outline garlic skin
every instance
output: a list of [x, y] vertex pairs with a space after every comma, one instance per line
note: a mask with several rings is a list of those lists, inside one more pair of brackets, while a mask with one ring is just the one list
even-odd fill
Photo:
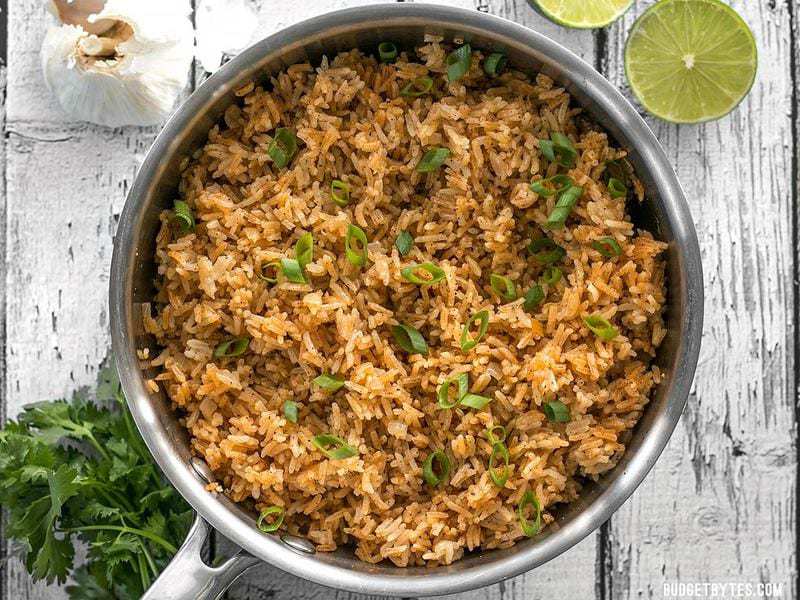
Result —
[[179, 95], [186, 86], [193, 58], [193, 30], [189, 17], [191, 10], [189, 0], [107, 0], [101, 11], [84, 19], [81, 14], [81, 4], [93, 10], [103, 3], [96, 0], [53, 0], [51, 8], [57, 18], [57, 24], [48, 29], [41, 50], [41, 61], [45, 82], [66, 112], [73, 118], [111, 127], [130, 125], [144, 126], [159, 124], [169, 115]]

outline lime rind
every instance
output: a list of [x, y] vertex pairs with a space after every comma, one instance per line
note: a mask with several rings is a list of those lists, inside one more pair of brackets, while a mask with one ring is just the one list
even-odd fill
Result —
[[634, 0], [529, 0], [545, 17], [557, 24], [565, 27], [577, 29], [593, 29], [605, 27], [618, 19], [632, 6]]
[[[758, 59], [757, 45], [751, 29], [738, 12], [720, 0], [661, 0], [643, 13], [634, 24], [629, 34], [624, 53], [625, 72], [632, 92], [639, 102], [649, 113], [667, 122], [682, 124], [697, 124], [722, 118], [737, 108], [749, 93], [756, 79]], [[671, 49], [662, 44], [660, 50], [664, 51], [659, 59], [643, 60], [634, 56], [644, 36], [645, 42], [656, 46], [658, 34], [668, 34], [673, 43], [702, 41], [699, 46], [684, 54], [684, 59], [697, 56], [697, 71], [701, 77], [690, 78], [680, 67], [681, 63], [667, 52]], [[706, 19], [708, 27], [700, 27], [695, 31], [684, 30], [679, 40], [669, 26], [677, 21], [663, 18], [670, 9], [681, 6], [697, 10], [695, 16], [708, 17], [715, 10], [714, 19]], [[688, 86], [684, 89], [674, 88], [669, 96], [672, 108], [668, 110], [663, 98], [655, 99], [653, 92], [658, 91], [663, 97], [666, 85], [680, 77]], [[725, 42], [738, 43], [738, 49], [744, 58], [731, 60], [731, 49]], [[633, 71], [645, 66], [660, 72], [647, 78]], [[703, 97], [699, 88], [702, 85], [715, 91], [713, 100], [709, 95]], [[717, 108], [704, 109], [710, 100], [717, 101]], [[642, 33], [645, 27], [659, 27], [660, 31]], [[735, 83], [734, 89], [721, 83], [720, 76], [729, 83]], [[709, 28], [721, 27], [722, 35], [718, 35]], [[714, 60], [708, 60], [709, 53], [718, 53]], [[692, 33], [698, 37], [694, 40], [690, 40]], [[723, 58], [719, 54], [728, 51]]]

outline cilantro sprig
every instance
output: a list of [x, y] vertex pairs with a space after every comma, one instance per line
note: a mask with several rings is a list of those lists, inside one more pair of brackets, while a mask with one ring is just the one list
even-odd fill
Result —
[[[171, 486], [166, 483], [150, 456], [126, 406], [113, 367], [101, 371], [94, 402], [88, 400], [85, 394], [76, 394], [71, 401], [47, 401], [27, 406], [16, 422], [9, 422], [0, 432], [0, 504], [8, 510], [6, 535], [17, 542], [24, 552], [26, 568], [34, 579], [62, 583], [71, 575], [77, 584], [67, 588], [71, 598], [116, 599], [123, 600], [139, 598], [169, 561], [188, 531], [193, 516], [190, 508]], [[87, 563], [75, 569], [73, 543], [76, 538], [88, 545]]]

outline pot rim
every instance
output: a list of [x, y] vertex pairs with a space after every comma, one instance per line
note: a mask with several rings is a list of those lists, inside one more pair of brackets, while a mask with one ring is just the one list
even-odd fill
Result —
[[[272, 34], [238, 55], [203, 83], [171, 117], [148, 152], [128, 196], [116, 233], [110, 281], [110, 308], [113, 351], [125, 395], [143, 439], [166, 476], [196, 511], [216, 529], [256, 557], [285, 571], [320, 584], [362, 593], [410, 596], [449, 594], [489, 585], [533, 569], [572, 547], [599, 527], [633, 493], [660, 455], [677, 423], [689, 393], [699, 353], [703, 314], [703, 283], [699, 247], [686, 200], [668, 160], [656, 138], [634, 108], [610, 82], [572, 52], [543, 35], [505, 19], [475, 11], [439, 5], [399, 3], [349, 8], [321, 15]], [[600, 111], [610, 116], [619, 128], [623, 128], [656, 185], [674, 237], [683, 285], [681, 339], [673, 360], [681, 366], [668, 384], [666, 409], [656, 417], [636, 451], [626, 452], [626, 465], [613, 471], [614, 475], [596, 498], [570, 521], [531, 543], [517, 543], [514, 552], [484, 563], [459, 568], [460, 561], [448, 567], [409, 569], [363, 565], [358, 571], [340, 566], [318, 555], [303, 555], [274, 536], [263, 535], [249, 523], [223, 498], [209, 493], [187, 459], [177, 454], [149, 398], [137, 359], [133, 329], [133, 270], [136, 263], [138, 234], [155, 183], [163, 174], [165, 156], [174, 151], [177, 139], [218, 99], [225, 86], [272, 55], [281, 55], [288, 47], [307, 45], [310, 39], [322, 40], [343, 28], [358, 28], [369, 22], [385, 27], [409, 25], [435, 26], [492, 37], [531, 56], [541, 57], [558, 65]]]

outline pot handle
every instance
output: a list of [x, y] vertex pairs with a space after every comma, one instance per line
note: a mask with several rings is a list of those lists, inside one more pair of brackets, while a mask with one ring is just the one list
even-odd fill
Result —
[[248, 569], [260, 563], [259, 559], [242, 550], [219, 566], [211, 567], [205, 564], [201, 557], [201, 551], [211, 529], [210, 525], [197, 514], [195, 520], [183, 544], [159, 577], [143, 595], [141, 600], [218, 600], [234, 581]]

